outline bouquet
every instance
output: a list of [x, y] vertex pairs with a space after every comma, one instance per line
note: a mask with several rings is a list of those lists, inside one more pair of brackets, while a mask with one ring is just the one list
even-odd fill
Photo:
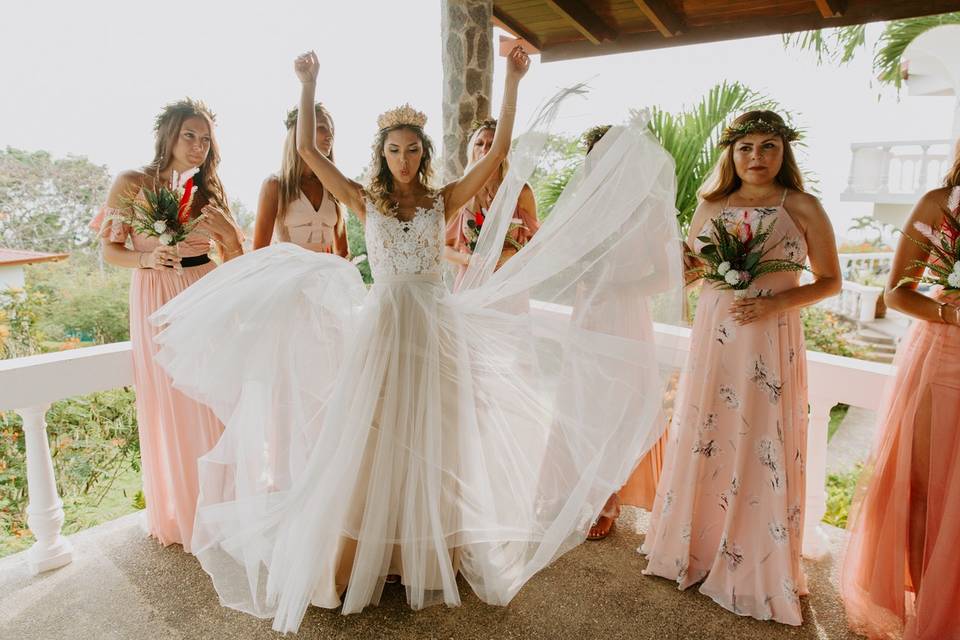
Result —
[[[484, 207], [475, 213], [473, 219], [467, 219], [466, 226], [465, 235], [467, 239], [467, 245], [471, 253], [474, 252], [481, 233], [482, 226], [485, 220], [487, 211]], [[505, 243], [509, 244], [519, 251], [523, 246], [510, 236], [510, 232], [522, 225], [522, 220], [515, 218], [512, 219], [505, 238]]]
[[767, 242], [776, 224], [776, 217], [765, 228], [762, 218], [745, 218], [737, 223], [732, 230], [727, 227], [722, 216], [711, 219], [712, 232], [697, 238], [702, 245], [699, 253], [688, 254], [700, 260], [703, 266], [695, 271], [703, 278], [712, 282], [718, 288], [735, 290], [735, 297], [746, 297], [750, 286], [759, 277], [768, 273], [806, 270], [805, 265], [786, 259], [764, 259], [783, 239], [767, 247]]
[[960, 290], [960, 185], [952, 189], [947, 204], [947, 208], [942, 225], [935, 231], [927, 224], [920, 222], [914, 222], [914, 228], [925, 238], [926, 242], [917, 240], [905, 233], [905, 237], [923, 248], [934, 259], [925, 261], [914, 260], [909, 266], [924, 270], [920, 277], [905, 276], [901, 279], [898, 286], [908, 283], [922, 283], [942, 286], [946, 290]]
[[127, 200], [121, 218], [122, 222], [131, 226], [137, 233], [151, 237], [156, 237], [161, 245], [172, 246], [184, 241], [200, 221], [199, 217], [191, 220], [190, 211], [195, 191], [194, 176], [199, 169], [195, 168], [182, 174], [173, 172], [169, 186], [160, 186], [157, 190], [143, 189], [143, 198], [135, 197]]

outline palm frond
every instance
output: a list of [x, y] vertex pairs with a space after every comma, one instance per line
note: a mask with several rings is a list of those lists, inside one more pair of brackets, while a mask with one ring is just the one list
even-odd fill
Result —
[[960, 24], [960, 12], [953, 12], [944, 14], [891, 21], [887, 25], [879, 39], [874, 54], [873, 67], [880, 81], [888, 84], [892, 84], [898, 88], [902, 85], [903, 78], [902, 67], [902, 57], [907, 47], [921, 34], [933, 28], [946, 24]]

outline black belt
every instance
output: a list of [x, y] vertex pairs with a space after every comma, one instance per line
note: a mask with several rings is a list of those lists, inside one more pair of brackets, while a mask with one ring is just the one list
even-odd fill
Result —
[[187, 257], [181, 258], [180, 263], [182, 267], [191, 267], [200, 266], [209, 263], [210, 259], [208, 255], [204, 254], [203, 255]]

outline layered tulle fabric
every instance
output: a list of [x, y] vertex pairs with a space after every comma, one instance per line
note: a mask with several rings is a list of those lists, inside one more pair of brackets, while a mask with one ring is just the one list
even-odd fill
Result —
[[[681, 377], [665, 465], [643, 550], [649, 558], [645, 573], [675, 580], [681, 590], [702, 582], [698, 590], [734, 613], [796, 625], [802, 622], [799, 596], [807, 592], [801, 560], [807, 421], [807, 380], [803, 333], [798, 310], [773, 314], [746, 325], [737, 325], [729, 310], [734, 293], [705, 284], [698, 302], [688, 362]], [[768, 227], [776, 219], [769, 259], [806, 260], [806, 242], [785, 208], [754, 209]], [[768, 273], [757, 280], [755, 293], [768, 295], [798, 286], [797, 272]], [[731, 227], [745, 213], [743, 209], [726, 209], [722, 215]]]
[[366, 209], [367, 242], [375, 283], [368, 293], [354, 267], [341, 259], [281, 243], [230, 262], [160, 311], [153, 320], [166, 326], [160, 337], [163, 364], [181, 389], [213, 407], [228, 427], [218, 446], [201, 461], [203, 491], [196, 526], [197, 556], [212, 576], [223, 604], [273, 619], [276, 630], [296, 630], [308, 603], [352, 613], [379, 601], [386, 574], [400, 573], [411, 607], [459, 603], [458, 572], [484, 602], [505, 605], [534, 573], [583, 540], [594, 516], [660, 435], [664, 378], [681, 362], [677, 354], [656, 348], [651, 336], [622, 335], [616, 318], [604, 318], [602, 300], [633, 296], [663, 317], [677, 311], [682, 269], [674, 215], [673, 164], [639, 121], [610, 131], [592, 169], [577, 177], [536, 237], [502, 268], [493, 273], [519, 192], [540, 155], [555, 102], [518, 144], [511, 169], [495, 199], [462, 291], [450, 296], [439, 276], [445, 226], [439, 203], [406, 222]]
[[[895, 378], [891, 382], [878, 431], [878, 440], [862, 474], [850, 520], [850, 535], [842, 571], [842, 594], [852, 628], [870, 638], [947, 639], [960, 638], [960, 559], [955, 546], [960, 536], [960, 341], [960, 328], [934, 323], [916, 322], [898, 349]], [[917, 550], [921, 576], [913, 576], [910, 564], [911, 547]], [[911, 486], [926, 487], [926, 509], [916, 503], [922, 499]]]
[[[129, 295], [130, 329], [143, 486], [148, 532], [163, 544], [179, 543], [190, 552], [199, 487], [196, 461], [215, 445], [223, 430], [221, 423], [207, 407], [173, 388], [170, 378], [154, 361], [158, 346], [152, 341], [158, 330], [148, 321], [151, 314], [212, 271], [216, 264], [212, 262], [200, 266], [184, 268], [181, 274], [172, 270], [135, 269], [132, 274]], [[157, 245], [157, 239], [137, 234], [119, 220], [119, 211], [104, 207], [89, 225], [111, 242], [122, 243], [129, 241], [137, 251], [152, 251]], [[209, 249], [209, 240], [195, 233], [179, 246], [183, 256], [204, 255]]]

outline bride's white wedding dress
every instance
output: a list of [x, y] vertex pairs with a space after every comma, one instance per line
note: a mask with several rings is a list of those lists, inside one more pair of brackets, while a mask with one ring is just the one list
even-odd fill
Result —
[[546, 138], [536, 132], [523, 139], [490, 216], [461, 292], [452, 296], [440, 281], [444, 223], [442, 195], [406, 221], [366, 206], [366, 247], [375, 282], [368, 292], [355, 266], [337, 257], [279, 243], [224, 264], [160, 310], [153, 319], [163, 326], [159, 359], [179, 389], [211, 406], [227, 427], [221, 441], [200, 463], [201, 491], [193, 547], [225, 605], [273, 619], [276, 630], [296, 630], [309, 603], [354, 613], [379, 600], [387, 574], [401, 574], [409, 605], [416, 609], [435, 603], [459, 604], [458, 571], [482, 601], [504, 606], [536, 571], [582, 541], [592, 520], [664, 428], [657, 422], [666, 371], [681, 359], [647, 339], [603, 329], [623, 325], [611, 300], [633, 300], [661, 310], [674, 303], [681, 286], [681, 262], [674, 215], [673, 164], [640, 122], [611, 130], [591, 156], [591, 171], [577, 175], [534, 240], [494, 274], [493, 269], [517, 196]]

